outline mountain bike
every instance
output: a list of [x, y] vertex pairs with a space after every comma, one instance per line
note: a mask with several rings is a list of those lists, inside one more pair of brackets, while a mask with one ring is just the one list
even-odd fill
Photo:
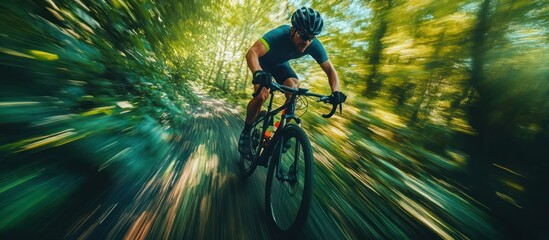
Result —
[[[253, 95], [257, 96], [263, 87], [269, 88], [270, 97], [267, 110], [261, 111], [252, 125], [251, 136], [251, 152], [246, 155], [242, 155], [239, 162], [241, 173], [244, 177], [250, 176], [255, 170], [258, 165], [268, 167], [265, 196], [265, 203], [268, 228], [277, 236], [283, 238], [294, 237], [303, 226], [307, 217], [312, 197], [313, 171], [313, 156], [310, 141], [301, 126], [301, 118], [295, 114], [297, 103], [301, 103], [300, 107], [307, 109], [308, 105], [307, 97], [316, 97], [318, 102], [331, 103], [332, 107], [330, 113], [321, 115], [327, 119], [334, 114], [339, 105], [341, 110], [341, 104], [334, 104], [331, 97], [311, 92], [304, 88], [293, 88], [278, 84], [271, 80], [261, 85]], [[276, 91], [292, 94], [289, 101], [273, 110], [273, 101]], [[269, 127], [273, 125], [274, 117], [285, 109], [281, 117], [280, 124], [272, 137], [266, 133]]]

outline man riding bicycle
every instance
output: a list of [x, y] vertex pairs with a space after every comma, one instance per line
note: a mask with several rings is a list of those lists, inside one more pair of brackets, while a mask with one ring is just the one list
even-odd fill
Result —
[[[298, 88], [298, 77], [287, 61], [291, 59], [296, 59], [308, 55], [312, 56], [321, 67], [326, 74], [332, 91], [332, 103], [336, 104], [345, 102], [346, 96], [340, 92], [339, 79], [336, 71], [329, 59], [322, 44], [316, 37], [322, 30], [324, 24], [323, 20], [318, 11], [311, 8], [303, 7], [292, 13], [291, 22], [292, 26], [287, 25], [283, 25], [268, 32], [253, 45], [248, 51], [246, 55], [247, 64], [253, 74], [254, 91], [271, 79], [271, 74], [278, 83], [294, 88]], [[242, 154], [248, 154], [251, 148], [250, 143], [250, 131], [254, 120], [260, 111], [261, 107], [268, 97], [269, 93], [268, 89], [263, 88], [257, 96], [252, 98], [247, 106], [247, 111], [244, 128], [240, 136], [239, 143], [239, 152]], [[287, 102], [291, 94], [286, 94]]]

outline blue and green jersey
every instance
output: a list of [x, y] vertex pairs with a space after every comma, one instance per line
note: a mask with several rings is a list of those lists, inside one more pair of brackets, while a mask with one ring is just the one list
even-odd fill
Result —
[[305, 55], [310, 55], [320, 64], [328, 60], [328, 57], [322, 43], [316, 38], [314, 38], [310, 45], [305, 49], [304, 53], [300, 53], [295, 50], [291, 40], [290, 29], [290, 25], [283, 25], [266, 33], [260, 40], [264, 45], [267, 51], [265, 55], [259, 58], [259, 62], [263, 68], [274, 68], [278, 65], [285, 64], [291, 59], [296, 59], [304, 56]]

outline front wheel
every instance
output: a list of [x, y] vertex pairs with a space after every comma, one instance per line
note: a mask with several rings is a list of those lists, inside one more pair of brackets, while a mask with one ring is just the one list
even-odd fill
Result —
[[268, 170], [266, 186], [265, 205], [267, 213], [267, 220], [269, 227], [275, 235], [284, 239], [295, 236], [303, 226], [307, 217], [311, 201], [313, 172], [313, 157], [310, 143], [304, 131], [299, 127], [295, 125], [289, 125], [284, 129], [282, 141], [277, 144], [274, 155], [273, 160]]

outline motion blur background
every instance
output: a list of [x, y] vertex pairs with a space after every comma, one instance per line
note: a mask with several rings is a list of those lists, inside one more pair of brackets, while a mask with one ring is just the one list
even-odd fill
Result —
[[[289, 22], [290, 14], [299, 6], [310, 6], [321, 12], [325, 19], [325, 31], [319, 36], [340, 76], [343, 90], [349, 97], [342, 113], [328, 120], [319, 116], [329, 108], [311, 101], [303, 125], [312, 140], [316, 159], [314, 201], [302, 238], [397, 239], [415, 238], [476, 239], [547, 239], [549, 164], [549, 3], [543, 0], [475, 0], [267, 1], [237, 0], [222, 1], [162, 0], [2, 0], [0, 10], [0, 237], [113, 238], [267, 238], [267, 234], [252, 227], [263, 222], [263, 206], [249, 207], [245, 201], [262, 202], [263, 180], [259, 176], [255, 185], [241, 184], [236, 173], [236, 137], [242, 126], [244, 108], [251, 95], [251, 76], [244, 57], [246, 50], [267, 30]], [[329, 95], [326, 76], [311, 57], [290, 62], [301, 79], [301, 86]], [[251, 189], [260, 193], [246, 195], [241, 189]]]

